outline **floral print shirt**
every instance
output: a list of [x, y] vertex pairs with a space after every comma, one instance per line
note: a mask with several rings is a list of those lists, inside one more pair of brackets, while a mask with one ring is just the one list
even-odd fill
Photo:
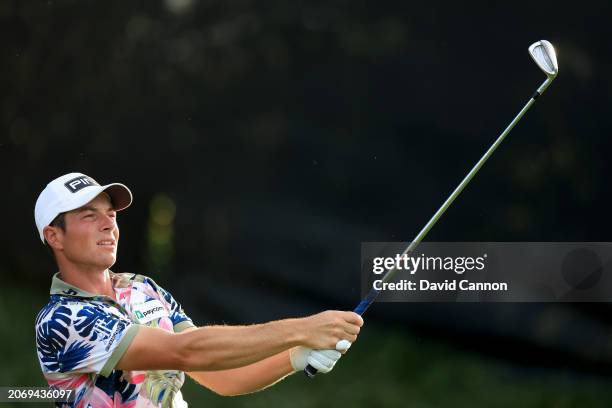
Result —
[[114, 369], [142, 325], [178, 332], [195, 326], [172, 296], [147, 276], [128, 273], [114, 273], [109, 271], [116, 298], [88, 293], [61, 280], [57, 273], [53, 278], [49, 302], [39, 313], [36, 319], [36, 336], [37, 354], [44, 377], [52, 388], [74, 390], [75, 400], [69, 403], [57, 403], [61, 407], [94, 408], [119, 407], [125, 408], [148, 407], [186, 407], [180, 391], [184, 381], [184, 372], [175, 370], [125, 371]]

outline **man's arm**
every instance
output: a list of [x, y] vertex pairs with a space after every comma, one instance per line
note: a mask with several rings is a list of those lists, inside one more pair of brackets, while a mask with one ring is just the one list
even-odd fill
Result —
[[354, 343], [363, 321], [360, 316], [351, 312], [327, 311], [306, 318], [281, 320], [262, 324], [247, 326], [207, 326], [176, 334], [157, 328], [141, 327], [115, 368], [125, 370], [177, 369], [184, 371], [205, 371], [226, 370], [249, 365], [276, 355], [293, 347], [300, 345], [316, 349], [333, 349], [338, 341], [344, 339]]
[[[200, 371], [188, 372], [187, 374], [197, 382], [209, 389], [223, 396], [232, 396], [251, 393], [262, 390], [278, 382], [295, 371], [291, 365], [289, 349], [275, 355], [249, 365], [233, 369], [213, 371]], [[185, 329], [185, 332], [196, 330], [196, 327]]]
[[[303, 347], [295, 347], [268, 358], [246, 366], [228, 370], [206, 371], [196, 371], [186, 373], [200, 384], [222, 396], [233, 396], [257, 392], [275, 384], [294, 372], [303, 370], [310, 361], [321, 372], [325, 373], [330, 372], [342, 354], [335, 350], [314, 350]], [[346, 352], [350, 346], [345, 339], [336, 344], [336, 348]], [[184, 331], [197, 330], [194, 326]]]
[[268, 358], [246, 366], [227, 370], [187, 372], [188, 375], [200, 384], [220, 395], [227, 396], [232, 396], [251, 393], [262, 390], [278, 382], [290, 374], [294, 372], [290, 362], [289, 349]]

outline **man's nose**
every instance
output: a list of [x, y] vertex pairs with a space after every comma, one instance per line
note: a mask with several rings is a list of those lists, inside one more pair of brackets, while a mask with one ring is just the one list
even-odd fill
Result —
[[108, 215], [102, 215], [102, 222], [101, 229], [106, 231], [107, 230], [112, 230], [116, 228], [115, 218]]

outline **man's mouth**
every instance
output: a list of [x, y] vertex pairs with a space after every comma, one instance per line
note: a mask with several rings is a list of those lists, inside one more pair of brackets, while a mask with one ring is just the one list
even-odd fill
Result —
[[115, 247], [116, 245], [116, 241], [114, 240], [100, 240], [102, 241], [98, 241], [97, 244], [98, 246]]

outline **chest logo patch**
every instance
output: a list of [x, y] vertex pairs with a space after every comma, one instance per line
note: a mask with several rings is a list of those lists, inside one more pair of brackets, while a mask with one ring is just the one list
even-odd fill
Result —
[[134, 306], [134, 316], [140, 324], [144, 324], [161, 317], [165, 317], [169, 316], [167, 311], [159, 300], [151, 300], [142, 304]]

